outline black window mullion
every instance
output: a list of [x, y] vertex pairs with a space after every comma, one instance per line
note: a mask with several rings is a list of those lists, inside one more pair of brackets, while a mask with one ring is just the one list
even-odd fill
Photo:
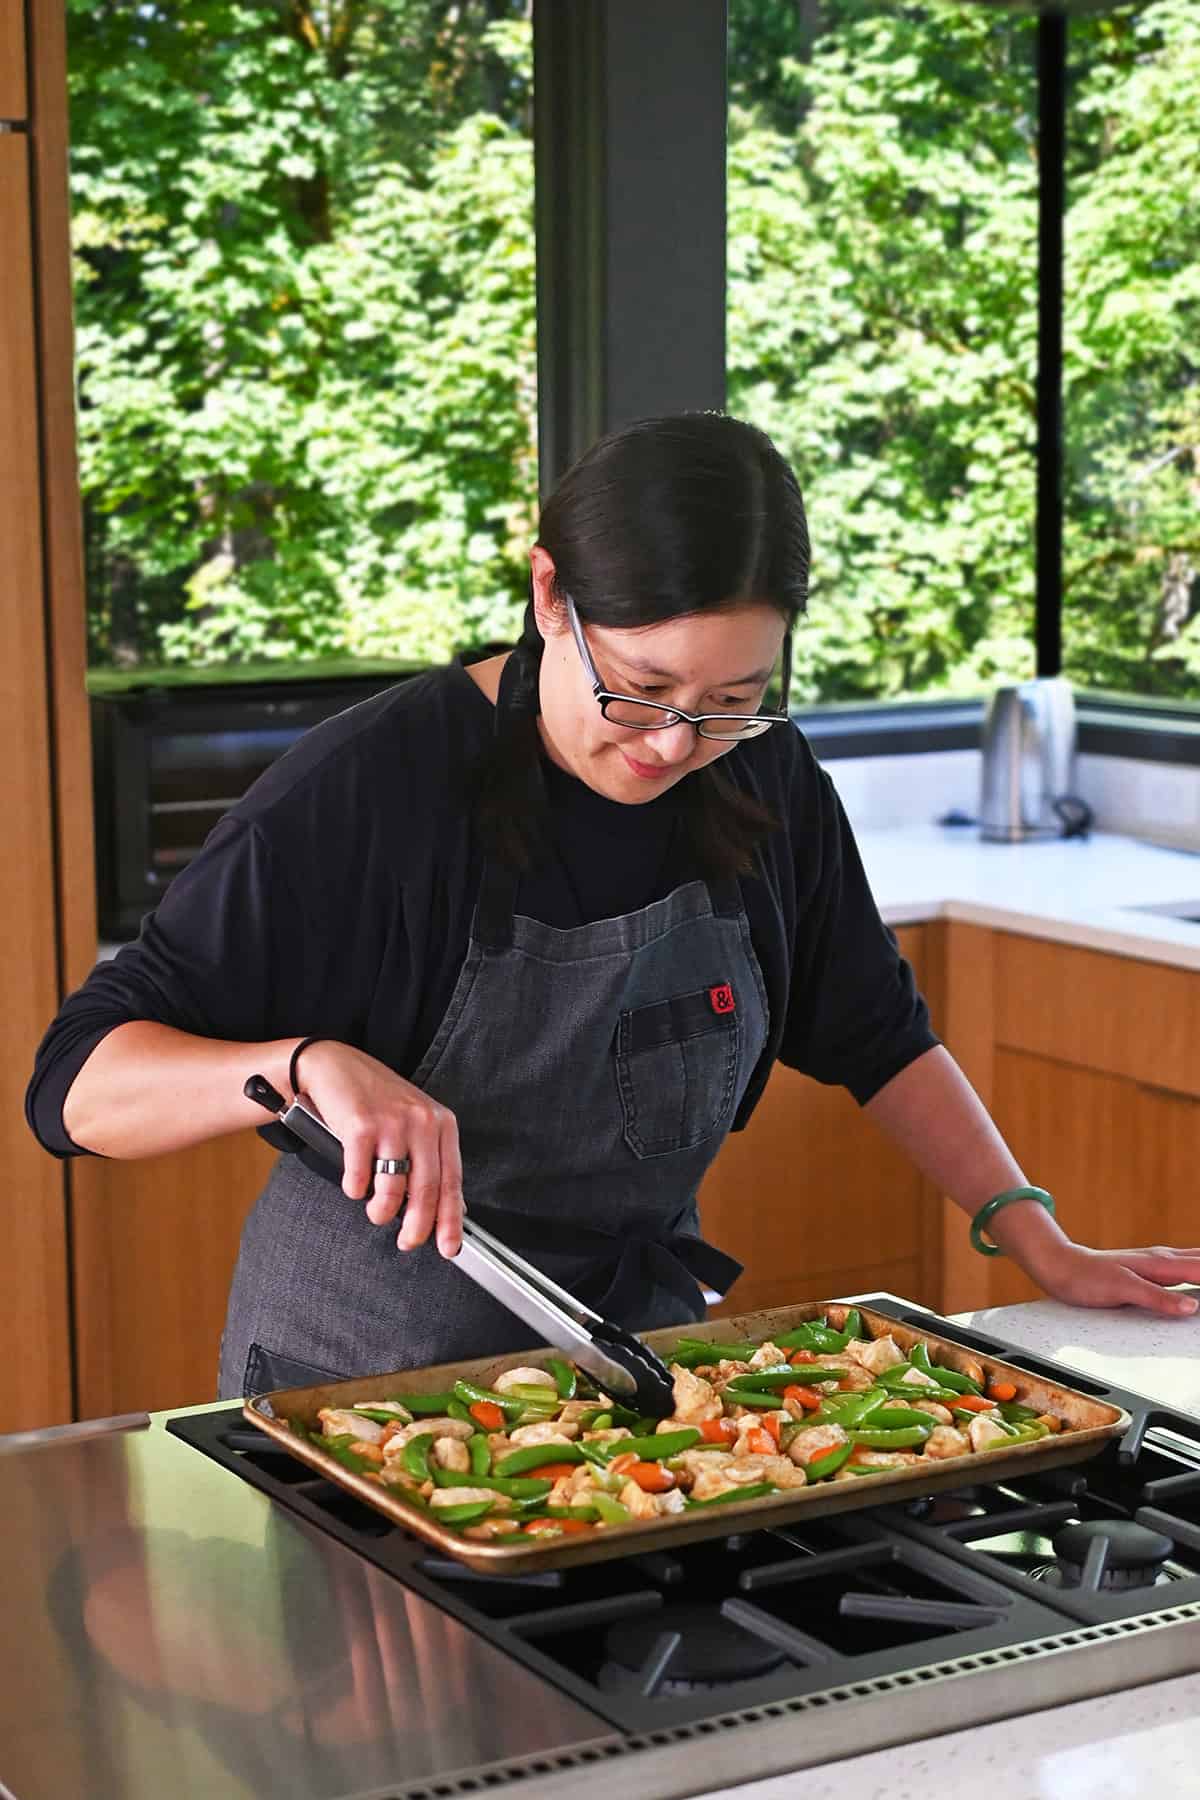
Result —
[[1062, 668], [1063, 433], [1063, 250], [1065, 195], [1067, 20], [1063, 13], [1046, 12], [1038, 20], [1038, 343], [1036, 485], [1036, 664], [1038, 676], [1057, 676]]

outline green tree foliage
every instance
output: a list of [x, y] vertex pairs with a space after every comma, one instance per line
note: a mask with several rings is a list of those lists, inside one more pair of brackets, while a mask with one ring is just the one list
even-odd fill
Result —
[[[524, 0], [70, 0], [82, 473], [89, 517], [93, 654], [102, 661], [207, 661], [359, 654], [423, 658], [511, 634], [519, 615], [536, 498], [530, 36]], [[730, 0], [729, 408], [767, 428], [796, 465], [811, 508], [815, 552], [812, 618], [801, 636], [797, 697], [832, 699], [968, 691], [1032, 672], [1036, 299], [1036, 27], [1030, 17], [952, 0]], [[1065, 618], [1068, 670], [1082, 681], [1145, 692], [1195, 693], [1200, 675], [1200, 415], [1195, 358], [1200, 196], [1200, 11], [1191, 0], [1150, 1], [1073, 20], [1066, 318]]]
[[[1034, 475], [1036, 356], [1036, 64], [1033, 20], [954, 0], [895, 7], [841, 0], [733, 0], [730, 208], [730, 408], [762, 423], [796, 462], [812, 511], [816, 572], [802, 675], [810, 699], [967, 691], [1033, 673]], [[1195, 692], [1200, 669], [1200, 443], [1195, 352], [1200, 240], [1200, 142], [1190, 98], [1200, 92], [1200, 15], [1192, 0], [1159, 0], [1072, 22], [1064, 389], [1067, 444], [1064, 579], [1067, 671], [1081, 681], [1143, 692]]]
[[529, 24], [517, 4], [431, 4], [431, 0], [270, 0], [266, 5], [217, 0], [132, 8], [112, 0], [71, 0], [73, 166], [82, 476], [90, 514], [93, 655], [104, 660], [212, 661], [347, 653], [442, 658], [457, 645], [512, 633], [535, 504], [535, 365]]

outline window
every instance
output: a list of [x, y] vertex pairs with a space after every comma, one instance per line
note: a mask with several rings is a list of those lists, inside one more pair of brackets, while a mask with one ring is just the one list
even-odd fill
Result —
[[729, 407], [762, 423], [794, 462], [808, 501], [815, 548], [811, 618], [797, 637], [796, 700], [843, 700], [971, 693], [1034, 672], [1033, 626], [1037, 317], [1036, 21], [970, 4], [885, 5], [839, 0], [817, 7], [731, 0], [728, 330]]
[[1063, 648], [1065, 670], [1079, 685], [1145, 696], [1200, 698], [1200, 219], [1200, 143], [1196, 130], [1196, 104], [1200, 91], [1200, 15], [1191, 0], [1157, 0], [1149, 5], [1071, 19], [1068, 43], [1067, 186], [1065, 219]]
[[457, 648], [513, 636], [525, 593], [525, 558], [537, 501], [531, 29], [526, 0], [301, 0], [279, 8], [229, 0], [153, 0], [137, 7], [69, 0], [73, 233], [90, 655], [96, 678], [218, 664], [243, 677], [256, 665], [327, 673], [331, 664], [443, 660]]

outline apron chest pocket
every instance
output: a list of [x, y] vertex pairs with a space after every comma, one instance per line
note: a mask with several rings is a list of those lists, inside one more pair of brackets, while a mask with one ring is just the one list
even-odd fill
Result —
[[639, 1158], [688, 1150], [728, 1125], [734, 1111], [742, 1029], [733, 991], [726, 983], [621, 1013], [616, 1037], [616, 1066], [626, 1142]]

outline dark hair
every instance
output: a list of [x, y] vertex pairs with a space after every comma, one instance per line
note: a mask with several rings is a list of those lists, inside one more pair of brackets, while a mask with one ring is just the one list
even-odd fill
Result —
[[[570, 594], [582, 621], [609, 627], [633, 628], [756, 600], [777, 607], [791, 626], [806, 607], [810, 550], [803, 500], [794, 474], [765, 433], [750, 424], [716, 413], [693, 413], [639, 420], [601, 439], [570, 468], [542, 506], [537, 541], [554, 561], [556, 598]], [[543, 644], [531, 597], [509, 676], [516, 706], [502, 727], [479, 794], [479, 818], [489, 845], [524, 870], [538, 849], [542, 819], [537, 779], [537, 690]], [[715, 762], [679, 784], [693, 850], [704, 875], [751, 871], [755, 846], [777, 821]]]

